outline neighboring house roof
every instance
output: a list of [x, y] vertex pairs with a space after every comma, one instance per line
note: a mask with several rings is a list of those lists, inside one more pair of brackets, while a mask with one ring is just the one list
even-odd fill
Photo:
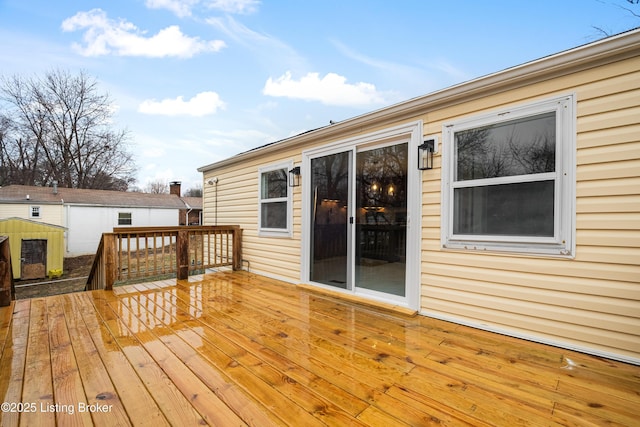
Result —
[[203, 208], [203, 204], [202, 197], [181, 197], [182, 201], [184, 202], [188, 209], [202, 210]]
[[9, 218], [4, 218], [0, 219], [0, 229], [3, 229], [3, 232], [7, 232], [9, 231], [5, 228], [6, 224], [16, 223], [29, 224], [37, 230], [57, 229], [62, 231], [67, 230], [67, 227], [60, 226], [58, 225], [45, 223], [17, 217], [11, 217]]
[[120, 207], [145, 207], [162, 208], [185, 209], [185, 204], [177, 195], [165, 194], [156, 194], [88, 189], [81, 189], [58, 187], [58, 188], [20, 185], [11, 185], [4, 187], [0, 187], [0, 203], [51, 204], [84, 205]]

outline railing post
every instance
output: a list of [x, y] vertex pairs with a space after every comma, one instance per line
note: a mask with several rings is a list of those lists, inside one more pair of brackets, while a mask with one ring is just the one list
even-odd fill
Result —
[[189, 271], [189, 237], [188, 230], [184, 229], [179, 229], [176, 242], [176, 247], [177, 255], [176, 259], [177, 263], [177, 280], [183, 280], [188, 279]]
[[10, 247], [8, 238], [0, 235], [0, 306], [9, 306], [12, 300], [15, 296], [15, 289], [13, 283], [13, 275], [11, 261]]
[[103, 234], [104, 244], [103, 250], [104, 262], [104, 276], [105, 280], [104, 287], [105, 290], [112, 290], [116, 279], [119, 267], [116, 260], [117, 258], [116, 235], [112, 234], [107, 234]]
[[242, 229], [239, 227], [234, 227], [233, 232], [233, 263], [232, 268], [234, 271], [242, 269]]

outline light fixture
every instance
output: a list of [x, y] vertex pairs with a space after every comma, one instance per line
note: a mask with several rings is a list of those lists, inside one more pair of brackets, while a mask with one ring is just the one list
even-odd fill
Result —
[[300, 186], [301, 169], [300, 166], [297, 166], [290, 170], [289, 171], [289, 186], [292, 187], [296, 187]]
[[424, 141], [418, 148], [418, 170], [427, 170], [433, 168], [433, 156], [435, 144], [435, 139], [430, 139]]

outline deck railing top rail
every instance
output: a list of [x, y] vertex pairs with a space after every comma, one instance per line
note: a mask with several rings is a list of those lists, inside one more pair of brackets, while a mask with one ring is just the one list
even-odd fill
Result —
[[230, 266], [234, 269], [241, 269], [241, 243], [242, 229], [236, 225], [221, 226], [140, 227], [116, 227], [112, 233], [103, 233], [87, 284], [87, 289], [111, 289], [114, 284], [136, 281], [165, 276], [176, 276], [180, 279], [186, 279], [188, 275], [202, 272], [208, 268]]
[[223, 231], [236, 230], [240, 229], [239, 225], [226, 225], [208, 226], [159, 226], [137, 227], [113, 227], [113, 233], [120, 234], [134, 234], [156, 232], [176, 232], [180, 230], [199, 231]]

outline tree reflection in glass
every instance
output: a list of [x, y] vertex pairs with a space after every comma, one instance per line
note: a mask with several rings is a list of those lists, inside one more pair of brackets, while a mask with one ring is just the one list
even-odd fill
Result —
[[[554, 207], [556, 131], [556, 120], [555, 111], [528, 117], [456, 132], [454, 141], [455, 167], [454, 210], [454, 234], [528, 236], [542, 236], [549, 237], [554, 235]], [[488, 180], [480, 185], [468, 182], [481, 179]]]
[[403, 143], [370, 150], [358, 152], [356, 159], [356, 200], [355, 285], [360, 288], [364, 288], [401, 296], [405, 296], [406, 238], [407, 198], [407, 171], [408, 143]]
[[347, 267], [348, 257], [347, 226], [350, 152], [345, 152], [311, 159], [311, 208], [312, 218], [310, 279], [316, 282], [347, 289]]

